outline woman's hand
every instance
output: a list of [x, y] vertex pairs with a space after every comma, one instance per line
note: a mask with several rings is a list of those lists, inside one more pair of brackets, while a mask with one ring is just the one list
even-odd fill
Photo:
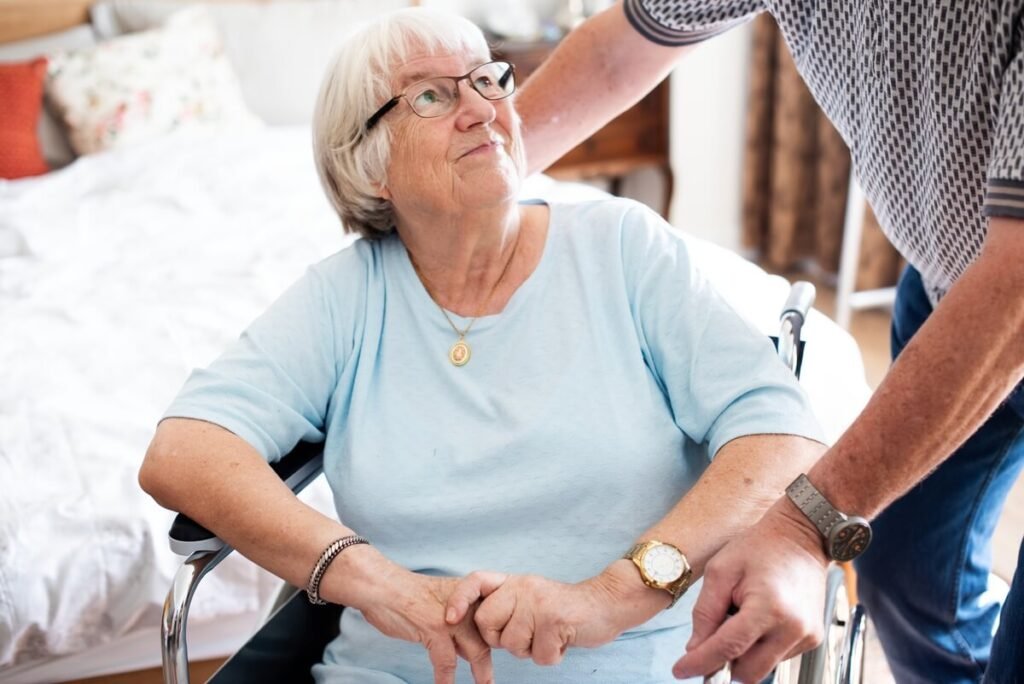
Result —
[[[449, 598], [461, 581], [456, 578], [431, 577], [410, 572], [403, 569], [395, 569], [380, 583], [387, 591], [378, 594], [375, 600], [365, 602], [360, 608], [367, 621], [385, 635], [402, 640], [420, 643], [427, 649], [434, 671], [434, 684], [454, 684], [458, 656], [469, 661], [475, 684], [493, 684], [494, 680], [490, 648], [481, 637], [474, 622], [475, 606], [469, 606], [461, 620], [446, 623], [445, 611]], [[482, 573], [485, 588], [499, 585], [505, 576], [495, 573]]]
[[458, 625], [471, 614], [471, 608], [479, 599], [484, 600], [476, 609], [474, 621], [483, 640], [492, 648], [503, 648], [519, 658], [532, 658], [538, 665], [554, 665], [560, 663], [569, 646], [596, 647], [612, 641], [626, 629], [644, 622], [668, 604], [669, 594], [645, 587], [629, 560], [615, 563], [598, 576], [577, 584], [564, 583], [533, 575], [512, 576], [496, 583], [494, 573], [473, 573], [462, 580], [448, 599], [447, 622]]

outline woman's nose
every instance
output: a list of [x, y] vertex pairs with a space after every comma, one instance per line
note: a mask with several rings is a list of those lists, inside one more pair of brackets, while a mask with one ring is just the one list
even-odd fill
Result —
[[484, 124], [492, 122], [496, 115], [496, 109], [493, 102], [485, 98], [472, 87], [467, 80], [458, 84], [459, 89], [459, 100], [457, 104], [457, 113], [456, 122], [460, 129], [466, 129], [478, 124]]

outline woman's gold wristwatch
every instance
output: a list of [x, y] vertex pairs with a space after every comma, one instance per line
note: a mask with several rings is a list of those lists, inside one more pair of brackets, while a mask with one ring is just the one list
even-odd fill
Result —
[[632, 561], [639, 570], [642, 580], [648, 587], [667, 591], [672, 598], [669, 608], [675, 605], [693, 582], [693, 572], [684, 554], [675, 546], [655, 540], [636, 543], [623, 557]]

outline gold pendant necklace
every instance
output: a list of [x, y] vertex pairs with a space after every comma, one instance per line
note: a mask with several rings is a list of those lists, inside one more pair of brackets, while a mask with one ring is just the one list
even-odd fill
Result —
[[469, 345], [465, 342], [462, 336], [452, 346], [449, 351], [449, 359], [453, 365], [460, 367], [466, 364], [470, 360], [471, 352]]
[[[427, 288], [428, 294], [438, 307], [453, 330], [459, 336], [457, 341], [450, 348], [448, 354], [449, 361], [456, 367], [462, 367], [468, 363], [472, 355], [472, 351], [465, 339], [472, 327], [481, 314], [479, 314], [471, 320], [464, 330], [460, 330], [454, 323], [445, 308], [439, 304]], [[516, 243], [510, 256], [481, 309], [486, 310], [497, 289], [498, 285], [507, 273], [518, 246], [519, 236], [517, 234]], [[410, 254], [410, 262], [422, 282], [426, 285], [426, 281]]]
[[451, 363], [457, 367], [465, 366], [469, 361], [471, 356], [471, 349], [465, 339], [466, 336], [476, 321], [476, 317], [471, 321], [464, 330], [460, 330], [454, 323], [444, 308], [439, 306], [449, 324], [460, 337], [450, 348], [448, 356]]

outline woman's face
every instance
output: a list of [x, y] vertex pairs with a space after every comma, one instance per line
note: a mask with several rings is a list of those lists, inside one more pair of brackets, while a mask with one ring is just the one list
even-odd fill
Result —
[[[382, 191], [383, 196], [391, 201], [399, 217], [416, 213], [456, 213], [466, 210], [486, 208], [516, 198], [524, 168], [519, 123], [511, 98], [493, 101], [485, 99], [464, 80], [459, 83], [459, 98], [453, 110], [439, 117], [425, 119], [416, 115], [404, 99], [389, 113], [392, 138], [386, 184]], [[445, 55], [415, 54], [397, 69], [392, 79], [392, 93], [402, 93], [410, 85], [427, 78], [442, 76], [460, 76], [491, 59], [467, 54]]]

